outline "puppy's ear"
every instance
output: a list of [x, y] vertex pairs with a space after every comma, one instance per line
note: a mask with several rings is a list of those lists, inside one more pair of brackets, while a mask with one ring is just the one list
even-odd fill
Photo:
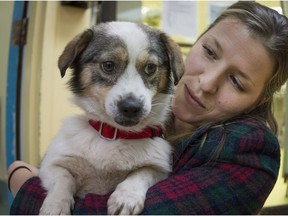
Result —
[[74, 61], [79, 54], [84, 51], [84, 50], [87, 46], [91, 40], [93, 36], [93, 32], [91, 29], [87, 29], [82, 33], [78, 35], [71, 41], [67, 44], [63, 52], [59, 58], [58, 63], [58, 67], [61, 73], [61, 75], [62, 79], [65, 75], [66, 71], [68, 68], [68, 67], [72, 66]]
[[184, 63], [182, 53], [178, 44], [171, 39], [164, 33], [162, 33], [161, 36], [160, 36], [166, 47], [168, 54], [170, 62], [170, 66], [173, 74], [174, 80], [174, 84], [177, 85], [180, 79], [184, 72]]

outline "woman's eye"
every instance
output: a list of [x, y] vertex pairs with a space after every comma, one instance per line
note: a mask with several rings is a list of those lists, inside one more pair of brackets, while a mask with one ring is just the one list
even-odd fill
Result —
[[151, 75], [155, 73], [157, 70], [157, 65], [152, 63], [150, 63], [146, 65], [144, 70], [147, 75]]
[[213, 49], [208, 46], [204, 44], [202, 45], [203, 49], [204, 47], [205, 53], [209, 58], [216, 59], [217, 57], [216, 53], [213, 51]]
[[101, 68], [104, 72], [109, 73], [113, 72], [115, 68], [115, 66], [114, 62], [110, 61], [106, 61], [101, 63]]
[[240, 81], [233, 75], [230, 75], [230, 79], [232, 83], [232, 85], [236, 88], [241, 92], [244, 92], [245, 90], [242, 85]]

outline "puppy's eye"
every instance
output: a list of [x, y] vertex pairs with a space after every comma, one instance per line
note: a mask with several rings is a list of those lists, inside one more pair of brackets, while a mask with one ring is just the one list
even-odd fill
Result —
[[101, 68], [104, 72], [109, 73], [113, 72], [115, 68], [115, 66], [114, 62], [110, 61], [106, 61], [101, 63]]
[[157, 70], [157, 65], [155, 64], [150, 63], [146, 65], [145, 68], [145, 72], [147, 75], [151, 75], [155, 73]]

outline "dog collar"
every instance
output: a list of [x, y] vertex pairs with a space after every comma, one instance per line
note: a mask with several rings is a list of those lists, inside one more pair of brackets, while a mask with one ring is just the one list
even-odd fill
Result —
[[161, 127], [159, 126], [147, 127], [140, 132], [129, 132], [121, 130], [118, 129], [110, 125], [103, 122], [91, 120], [89, 120], [89, 124], [97, 131], [99, 132], [100, 136], [105, 138], [109, 140], [124, 139], [140, 139], [157, 137], [161, 137], [163, 136], [163, 132]]

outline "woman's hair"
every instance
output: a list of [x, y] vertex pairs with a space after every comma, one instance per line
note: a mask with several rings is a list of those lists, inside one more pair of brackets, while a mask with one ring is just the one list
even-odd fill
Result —
[[267, 123], [267, 124], [274, 133], [277, 133], [277, 124], [272, 110], [273, 106], [273, 95], [276, 91], [280, 90], [281, 86], [285, 83], [288, 77], [288, 18], [280, 14], [276, 11], [258, 3], [253, 1], [240, 1], [235, 3], [226, 9], [209, 27], [202, 35], [204, 34], [212, 28], [218, 23], [224, 19], [229, 18], [235, 18], [247, 27], [252, 37], [255, 37], [260, 40], [266, 49], [274, 59], [276, 63], [273, 75], [264, 88], [264, 91], [259, 99], [259, 105], [247, 115], [260, 119]]

